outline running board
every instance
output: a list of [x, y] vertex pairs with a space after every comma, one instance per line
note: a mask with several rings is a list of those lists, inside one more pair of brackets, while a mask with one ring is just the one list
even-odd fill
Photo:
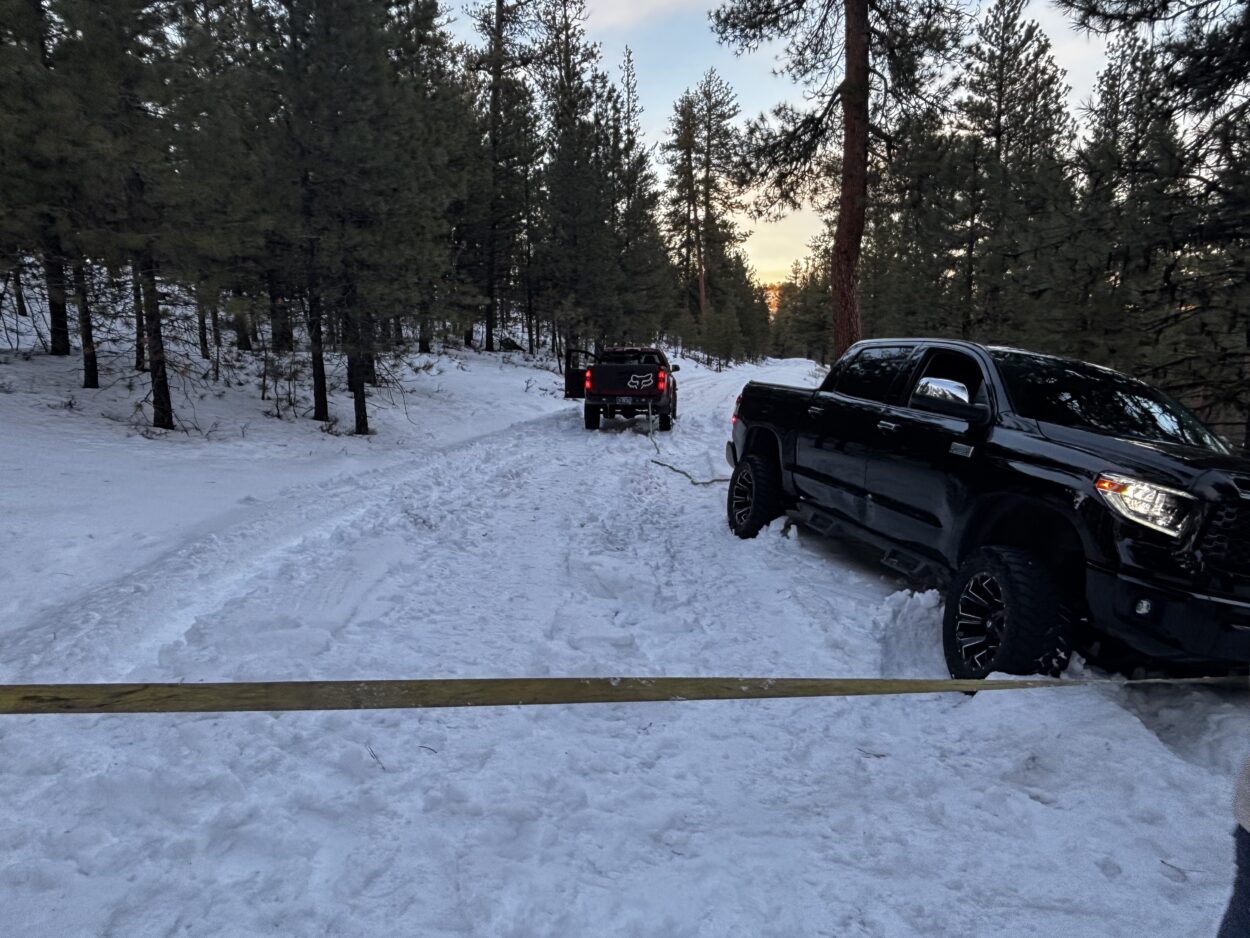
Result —
[[881, 563], [910, 580], [932, 580], [944, 586], [951, 578], [951, 571], [944, 565], [917, 553], [905, 549], [886, 538], [838, 515], [810, 502], [802, 501], [786, 513], [790, 518], [821, 535], [862, 543], [882, 552]]

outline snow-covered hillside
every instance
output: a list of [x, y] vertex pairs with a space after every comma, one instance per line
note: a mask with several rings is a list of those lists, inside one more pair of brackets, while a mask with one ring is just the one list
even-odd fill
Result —
[[[1211, 689], [1073, 689], [965, 696], [584, 706], [446, 711], [0, 718], [0, 894], [6, 933], [27, 936], [109, 935], [890, 936], [1209, 936], [1231, 885], [1230, 784], [1250, 739], [1238, 697]], [[465, 351], [404, 373], [407, 392], [371, 415], [379, 434], [367, 439], [322, 434], [312, 422], [267, 418], [251, 387], [191, 400], [201, 432], [144, 438], [128, 418], [141, 389], [75, 390], [76, 362], [0, 357], [0, 681], [8, 682], [396, 678], [545, 675], [943, 676], [937, 595], [911, 593], [856, 551], [775, 525], [753, 542], [736, 541], [724, 525], [724, 485], [696, 486], [655, 459], [704, 480], [728, 475], [722, 456], [734, 397], [749, 378], [812, 384], [818, 375], [810, 362], [776, 361], [717, 374], [682, 360], [680, 419], [671, 435], [619, 420], [590, 434], [551, 370]]]

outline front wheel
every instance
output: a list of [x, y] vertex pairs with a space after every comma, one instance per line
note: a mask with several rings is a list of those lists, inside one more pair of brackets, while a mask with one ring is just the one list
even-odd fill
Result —
[[748, 539], [756, 537], [760, 530], [783, 513], [783, 497], [778, 468], [773, 461], [757, 453], [745, 455], [736, 465], [729, 481], [727, 501], [727, 513], [729, 526], [738, 537]]
[[959, 679], [982, 679], [994, 671], [1022, 675], [1042, 674], [1057, 677], [1066, 669], [1070, 656], [1070, 605], [1065, 602], [1057, 580], [1038, 555], [1028, 550], [1006, 547], [987, 547], [974, 552], [958, 570], [948, 590], [943, 621], [943, 646], [947, 665], [952, 677]]
[[601, 421], [601, 407], [587, 404], [584, 409], [584, 416], [585, 428], [588, 430], [599, 430]]

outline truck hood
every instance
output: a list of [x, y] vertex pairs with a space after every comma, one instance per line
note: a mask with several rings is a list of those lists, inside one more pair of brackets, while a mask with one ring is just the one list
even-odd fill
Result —
[[1120, 438], [1081, 429], [1038, 421], [1038, 429], [1050, 441], [1079, 450], [1089, 456], [1106, 462], [1106, 470], [1143, 475], [1146, 479], [1188, 490], [1192, 489], [1199, 478], [1210, 473], [1213, 479], [1233, 477], [1250, 481], [1250, 459], [1241, 456], [1221, 454], [1204, 448]]

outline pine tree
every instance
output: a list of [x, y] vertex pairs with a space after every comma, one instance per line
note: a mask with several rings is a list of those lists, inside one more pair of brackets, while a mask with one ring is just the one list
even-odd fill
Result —
[[584, 26], [586, 14], [584, 0], [542, 0], [537, 9], [542, 50], [539, 81], [546, 103], [546, 151], [548, 155], [543, 177], [547, 191], [545, 232], [536, 261], [542, 285], [543, 301], [563, 335], [572, 342], [584, 338], [607, 338], [596, 334], [603, 322], [596, 320], [597, 303], [604, 298], [603, 286], [612, 256], [606, 201], [612, 197], [596, 161], [595, 90], [598, 49], [586, 40]]
[[675, 284], [660, 226], [660, 192], [648, 149], [642, 137], [640, 121], [642, 110], [638, 100], [637, 81], [632, 54], [627, 47], [622, 67], [622, 88], [619, 121], [617, 162], [619, 166], [616, 216], [622, 281], [622, 326], [616, 339], [634, 344], [650, 341], [670, 318], [676, 301]]
[[495, 351], [495, 332], [508, 279], [520, 247], [520, 220], [524, 213], [524, 173], [528, 163], [523, 121], [529, 92], [515, 74], [533, 58], [527, 42], [530, 29], [530, 1], [509, 2], [494, 0], [473, 12], [477, 29], [488, 42], [476, 66], [487, 76], [484, 89], [486, 118], [485, 123], [489, 163], [483, 279], [486, 297], [485, 350]]
[[[748, 179], [766, 189], [762, 200], [769, 208], [797, 206], [801, 201], [823, 198], [834, 167], [839, 174], [837, 225], [829, 273], [836, 348], [842, 350], [861, 336], [858, 291], [858, 269], [867, 212], [870, 138], [888, 142], [890, 118], [915, 106], [951, 59], [963, 27], [960, 5], [939, 0], [918, 4], [894, 0], [730, 0], [714, 13], [714, 27], [720, 38], [750, 52], [773, 40], [784, 43], [780, 71], [801, 86], [813, 106], [807, 110], [786, 104], [774, 108], [771, 120], [762, 118], [750, 125]], [[841, 128], [835, 123], [840, 110]]]
[[958, 103], [960, 127], [978, 143], [964, 153], [971, 159], [964, 176], [969, 210], [976, 209], [967, 222], [973, 234], [965, 247], [964, 268], [979, 285], [969, 294], [973, 302], [973, 334], [1044, 348], [1067, 330], [1067, 323], [1054, 318], [1054, 309], [1063, 308], [1068, 297], [1061, 288], [1060, 258], [1074, 209], [1074, 195], [1066, 166], [1074, 131], [1066, 106], [1067, 86], [1051, 55], [1049, 41], [1035, 22], [1021, 20], [1026, 0], [995, 0], [978, 25], [975, 42], [970, 46], [965, 90]]
[[1193, 115], [1225, 127], [1244, 121], [1250, 107], [1245, 91], [1250, 79], [1250, 5], [1244, 0], [1228, 2], [1187, 2], [1183, 0], [1057, 0], [1058, 6], [1068, 11], [1079, 27], [1098, 33], [1132, 35], [1147, 32], [1157, 36], [1161, 83], [1166, 98]]

